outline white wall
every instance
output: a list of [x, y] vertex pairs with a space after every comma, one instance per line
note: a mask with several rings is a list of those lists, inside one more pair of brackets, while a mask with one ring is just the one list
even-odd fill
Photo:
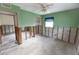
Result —
[[8, 15], [4, 15], [0, 14], [0, 24], [3, 25], [14, 25], [14, 21], [13, 16]]

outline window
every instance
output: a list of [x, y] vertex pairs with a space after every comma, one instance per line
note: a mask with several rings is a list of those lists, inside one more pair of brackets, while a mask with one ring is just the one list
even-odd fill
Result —
[[53, 27], [54, 23], [53, 22], [54, 17], [48, 17], [46, 18], [45, 19], [45, 27]]

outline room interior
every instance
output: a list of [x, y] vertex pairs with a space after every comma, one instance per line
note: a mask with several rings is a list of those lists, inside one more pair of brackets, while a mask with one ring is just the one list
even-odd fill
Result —
[[78, 20], [79, 18], [79, 4], [77, 3], [11, 3], [13, 4], [9, 3], [0, 3], [0, 55], [78, 55], [79, 53], [79, 22], [78, 24], [79, 20]]

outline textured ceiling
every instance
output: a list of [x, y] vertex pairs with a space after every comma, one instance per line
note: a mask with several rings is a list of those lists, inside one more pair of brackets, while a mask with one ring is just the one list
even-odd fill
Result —
[[72, 9], [79, 8], [79, 4], [77, 3], [50, 3], [52, 4], [48, 3], [41, 3], [44, 5], [49, 4], [51, 6], [48, 7], [46, 12], [43, 12], [41, 11], [42, 7], [41, 8], [40, 3], [14, 3], [14, 5], [16, 5], [20, 7], [20, 8], [34, 13], [42, 15], [50, 13], [53, 13], [61, 11], [68, 10]]

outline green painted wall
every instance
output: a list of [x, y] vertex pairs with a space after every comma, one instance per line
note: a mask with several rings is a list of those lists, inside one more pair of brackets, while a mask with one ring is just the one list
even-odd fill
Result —
[[[75, 26], [73, 27], [79, 26], [79, 9], [75, 9], [73, 10], [65, 11], [61, 12], [53, 13], [45, 15], [42, 17], [49, 16], [54, 16], [55, 20], [54, 18], [54, 25], [57, 26]], [[10, 10], [14, 12], [17, 12], [18, 16], [18, 18], [19, 22], [18, 22], [20, 27], [31, 26], [35, 25], [35, 22], [37, 18], [39, 15], [33, 13], [23, 10], [20, 9], [20, 7], [13, 5], [11, 5], [11, 9], [6, 9], [9, 10]], [[5, 9], [5, 8], [0, 7], [0, 10]], [[1, 6], [1, 5], [0, 4], [0, 6]]]
[[75, 27], [79, 26], [79, 9], [76, 9], [72, 10], [60, 12], [48, 14], [42, 17], [50, 16], [54, 16], [54, 25], [57, 26], [68, 26], [66, 27], [71, 26]]
[[12, 7], [8, 9], [6, 8], [2, 8], [0, 3], [0, 10], [7, 9], [5, 10], [10, 10], [17, 13], [18, 15], [18, 21], [19, 27], [31, 26], [35, 25], [36, 20], [39, 15], [35, 14], [31, 12], [30, 12], [20, 9], [20, 7], [13, 5], [10, 6]]
[[25, 26], [34, 26], [36, 22], [37, 18], [39, 15], [26, 11], [22, 10], [21, 10], [20, 14], [21, 12], [20, 17], [20, 22], [19, 20], [20, 26], [24, 27]]

